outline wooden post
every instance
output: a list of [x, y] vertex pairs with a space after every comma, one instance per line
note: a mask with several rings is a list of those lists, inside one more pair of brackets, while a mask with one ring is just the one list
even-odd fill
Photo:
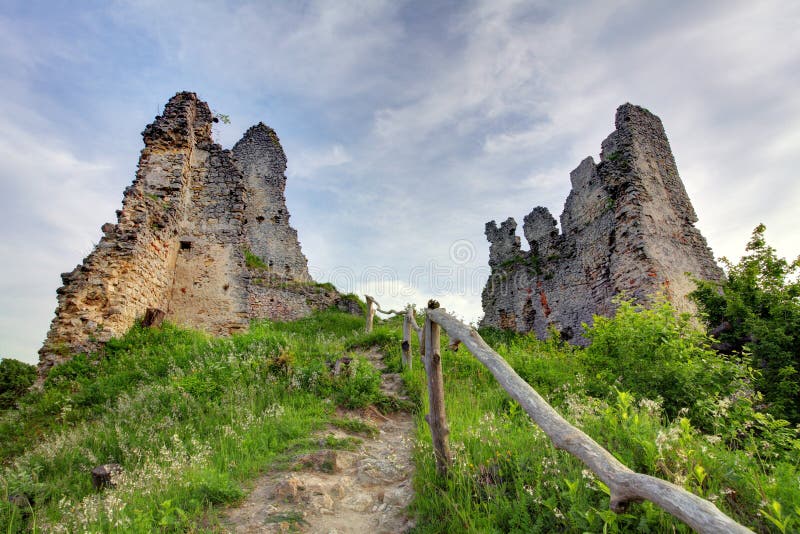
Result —
[[365, 295], [367, 307], [366, 312], [366, 320], [365, 330], [368, 334], [373, 330], [373, 322], [377, 303], [371, 296]]
[[402, 354], [402, 367], [410, 369], [412, 368], [412, 359], [410, 343], [410, 319], [409, 315], [411, 312], [410, 306], [409, 308], [404, 316], [403, 323], [403, 338], [401, 346]]
[[[424, 360], [426, 372], [429, 397], [429, 412], [425, 417], [431, 431], [438, 475], [446, 476], [451, 460], [448, 442], [449, 428], [447, 424], [445, 411], [443, 379], [441, 364], [440, 329], [439, 325], [431, 320], [430, 316], [426, 313], [425, 332], [425, 355]], [[438, 302], [431, 300], [428, 304], [428, 310], [439, 307]]]

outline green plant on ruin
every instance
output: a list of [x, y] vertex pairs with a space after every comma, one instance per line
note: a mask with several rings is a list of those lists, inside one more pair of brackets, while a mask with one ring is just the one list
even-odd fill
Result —
[[606, 201], [603, 211], [604, 214], [613, 211], [615, 208], [615, 200], [613, 197], [609, 197]]
[[336, 287], [331, 283], [329, 282], [321, 283], [317, 282], [313, 282], [313, 283], [316, 287], [325, 291], [336, 291]]
[[541, 258], [532, 252], [528, 253], [522, 252], [501, 262], [499, 266], [500, 270], [509, 271], [521, 267], [526, 268], [530, 274], [537, 275], [541, 274]]
[[277, 148], [281, 148], [280, 142], [278, 137], [275, 131], [271, 129], [270, 129], [268, 133], [269, 137], [272, 142]]
[[145, 197], [156, 202], [160, 204], [161, 207], [165, 208], [169, 208], [170, 204], [169, 199], [160, 196], [153, 193], [144, 193]]
[[360, 309], [362, 314], [366, 314], [366, 303], [357, 295], [353, 293], [346, 293], [348, 294], [341, 295], [341, 299], [349, 301], [357, 304]]
[[245, 260], [245, 264], [248, 269], [266, 271], [270, 270], [269, 266], [260, 257], [255, 254], [248, 248], [244, 246], [243, 251]]

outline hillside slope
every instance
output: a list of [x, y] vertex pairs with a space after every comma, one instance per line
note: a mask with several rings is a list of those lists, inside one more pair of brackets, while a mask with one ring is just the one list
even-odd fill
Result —
[[[110, 341], [102, 354], [76, 358], [52, 371], [42, 392], [28, 394], [15, 410], [4, 411], [0, 425], [0, 451], [3, 461], [0, 521], [5, 531], [88, 532], [222, 532], [231, 527], [219, 514], [244, 503], [258, 476], [283, 472], [308, 454], [348, 440], [319, 443], [328, 428], [340, 427], [372, 432], [341, 410], [375, 406], [382, 412], [410, 408], [416, 414], [414, 498], [407, 513], [416, 521], [415, 532], [668, 532], [689, 530], [650, 503], [637, 504], [621, 516], [609, 512], [606, 488], [576, 460], [555, 449], [479, 363], [465, 351], [442, 350], [447, 410], [455, 461], [447, 480], [437, 478], [426, 422], [425, 378], [414, 342], [415, 368], [403, 374], [411, 404], [400, 403], [380, 392], [381, 374], [361, 355], [379, 350], [389, 373], [400, 371], [400, 323], [384, 321], [370, 334], [363, 334], [363, 319], [330, 310], [290, 323], [257, 322], [245, 333], [221, 339], [167, 325], [159, 329], [132, 328], [122, 339]], [[481, 331], [489, 343], [562, 413], [633, 469], [675, 482], [703, 496], [742, 523], [760, 532], [795, 532], [800, 521], [799, 446], [797, 429], [756, 410], [760, 398], [749, 386], [749, 369], [712, 352], [705, 337], [663, 303], [648, 310], [622, 303], [617, 317], [596, 323], [590, 350], [493, 330]], [[94, 490], [89, 472], [94, 466], [117, 462], [124, 469], [112, 488]], [[335, 371], [343, 355], [354, 359], [347, 374]], [[290, 527], [313, 532], [298, 519]]]

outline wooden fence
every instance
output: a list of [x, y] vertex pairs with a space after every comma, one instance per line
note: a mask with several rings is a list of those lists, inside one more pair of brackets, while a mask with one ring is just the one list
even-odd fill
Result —
[[550, 439], [556, 448], [565, 450], [583, 462], [610, 489], [610, 509], [618, 514], [624, 511], [630, 503], [649, 500], [702, 534], [753, 533], [750, 529], [739, 524], [719, 510], [714, 504], [667, 481], [632, 471], [586, 434], [561, 417], [535, 390], [516, 373], [510, 365], [483, 340], [476, 330], [460, 321], [440, 307], [436, 301], [429, 301], [425, 316], [424, 327], [420, 328], [415, 319], [411, 305], [402, 311], [383, 311], [372, 297], [367, 296], [367, 332], [371, 331], [375, 312], [404, 316], [402, 349], [404, 364], [411, 367], [410, 330], [414, 329], [419, 336], [421, 356], [426, 371], [429, 400], [429, 412], [425, 417], [431, 431], [437, 470], [442, 475], [446, 476], [452, 461], [448, 443], [449, 428], [447, 424], [444, 400], [444, 387], [441, 363], [440, 334], [442, 327], [449, 336], [451, 349], [456, 350], [461, 343], [489, 370], [498, 382], [521, 406]]

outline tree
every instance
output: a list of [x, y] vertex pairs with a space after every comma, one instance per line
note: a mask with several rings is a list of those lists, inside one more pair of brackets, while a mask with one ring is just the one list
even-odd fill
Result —
[[749, 354], [753, 368], [761, 372], [755, 386], [763, 393], [769, 413], [796, 423], [800, 422], [800, 313], [800, 256], [792, 262], [778, 257], [774, 248], [767, 245], [764, 235], [766, 228], [762, 223], [753, 232], [746, 249], [748, 253], [736, 265], [722, 258], [727, 277], [722, 283], [696, 280], [697, 288], [691, 295], [698, 306], [710, 331], [719, 341], [718, 348], [723, 352]]

